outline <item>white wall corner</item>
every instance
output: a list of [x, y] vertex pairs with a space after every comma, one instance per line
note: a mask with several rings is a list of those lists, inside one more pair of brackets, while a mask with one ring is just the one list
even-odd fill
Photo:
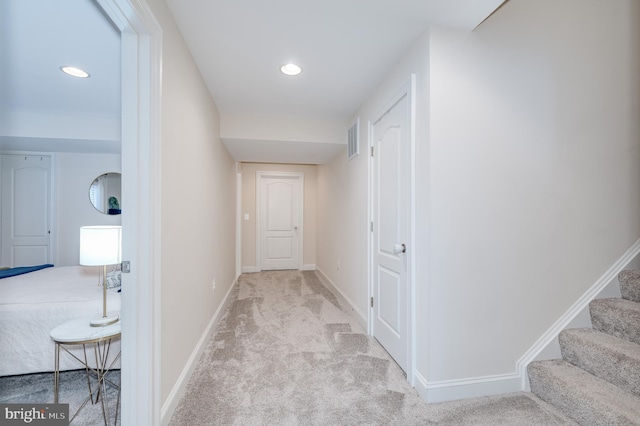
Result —
[[640, 253], [640, 238], [577, 300], [534, 344], [516, 363], [517, 372], [521, 379], [520, 390], [525, 391], [529, 389], [527, 370], [528, 364], [535, 360], [548, 358], [546, 354], [558, 352], [558, 336], [562, 330], [569, 327], [573, 321], [587, 309], [590, 302], [596, 298], [612, 281], [617, 279], [618, 274], [629, 266]]
[[303, 271], [315, 271], [316, 269], [316, 265], [314, 264], [304, 264], [301, 269]]
[[413, 380], [413, 385], [416, 390], [421, 398], [426, 402], [428, 402], [428, 382], [417, 369], [414, 369]]
[[368, 330], [367, 316], [363, 314], [349, 298], [329, 279], [319, 267], [316, 267], [316, 271], [321, 280], [338, 296], [342, 303], [343, 303], [350, 308], [352, 313], [361, 326], [366, 330]]
[[242, 273], [253, 273], [258, 272], [256, 266], [243, 266], [242, 269]]
[[242, 261], [242, 168], [241, 163], [235, 161], [236, 173], [236, 237], [235, 235], [236, 243], [236, 276], [240, 275], [242, 271], [241, 265]]
[[238, 283], [237, 277], [225, 295], [223, 300], [218, 307], [198, 342], [162, 407], [161, 412], [161, 424], [164, 426], [168, 425], [174, 412], [183, 396], [186, 390], [187, 385], [204, 350], [207, 342], [212, 332], [216, 327], [230, 302], [230, 296], [233, 289]]

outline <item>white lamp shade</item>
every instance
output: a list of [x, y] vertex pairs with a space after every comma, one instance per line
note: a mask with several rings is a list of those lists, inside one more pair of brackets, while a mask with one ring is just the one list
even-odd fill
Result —
[[121, 262], [121, 226], [86, 226], [80, 228], [80, 265], [91, 266], [100, 266], [117, 264]]

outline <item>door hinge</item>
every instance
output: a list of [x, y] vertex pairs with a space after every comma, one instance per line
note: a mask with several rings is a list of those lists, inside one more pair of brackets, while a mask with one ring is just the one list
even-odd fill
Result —
[[373, 232], [374, 230], [374, 226], [373, 222], [370, 222], [370, 231]]
[[374, 157], [374, 148], [375, 147], [371, 146], [371, 156]]
[[123, 261], [121, 264], [121, 272], [124, 273], [130, 273], [130, 261]]
[[371, 308], [375, 307], [374, 306], [374, 298], [372, 297], [371, 296], [370, 303]]

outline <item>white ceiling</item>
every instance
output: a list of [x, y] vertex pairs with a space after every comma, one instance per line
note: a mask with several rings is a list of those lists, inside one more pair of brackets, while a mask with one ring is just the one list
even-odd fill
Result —
[[[504, 0], [255, 0], [166, 0], [224, 120], [228, 115], [237, 118], [262, 116], [313, 119], [344, 125], [417, 37], [431, 25], [445, 26], [471, 30], [493, 12]], [[0, 0], [0, 148], [21, 143], [21, 139], [47, 139], [46, 135], [25, 134], [20, 125], [37, 115], [33, 122], [51, 125], [43, 116], [58, 117], [54, 121], [70, 126], [79, 121], [94, 130], [103, 128], [92, 123], [119, 126], [120, 78], [119, 35], [91, 0]], [[272, 154], [282, 148], [288, 153], [281, 162], [324, 162], [336, 152], [335, 141], [305, 141], [256, 137], [252, 140], [229, 138], [223, 140], [237, 161], [275, 161]], [[98, 141], [93, 146], [109, 145], [113, 151], [113, 136], [92, 135], [86, 127], [69, 136], [78, 141]], [[69, 64], [83, 67], [92, 74], [91, 79], [77, 80], [62, 74], [57, 68]], [[280, 65], [293, 60], [304, 68], [300, 77], [286, 77], [279, 72]], [[257, 143], [263, 144], [263, 152], [272, 157], [258, 156]], [[299, 149], [290, 149], [295, 141], [301, 144]], [[59, 133], [49, 137], [61, 141]]]
[[[432, 24], [471, 30], [496, 9], [504, 0], [243, 0], [166, 0], [220, 110], [224, 113], [276, 113], [347, 119], [406, 51], [412, 42]], [[295, 78], [283, 76], [278, 68], [291, 60], [303, 67], [303, 73]]]
[[[4, 149], [15, 149], [22, 146], [26, 149], [36, 150], [109, 151], [119, 150], [119, 133], [104, 127], [119, 126], [120, 104], [120, 35], [91, 0], [0, 0], [0, 147]], [[65, 65], [73, 65], [87, 70], [92, 76], [87, 79], [78, 79], [62, 73], [59, 68]]]

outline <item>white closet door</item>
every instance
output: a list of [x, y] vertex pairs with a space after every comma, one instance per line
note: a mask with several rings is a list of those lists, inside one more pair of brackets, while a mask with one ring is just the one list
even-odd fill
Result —
[[372, 139], [374, 148], [373, 169], [373, 205], [374, 209], [373, 254], [373, 335], [406, 373], [409, 365], [408, 328], [409, 321], [408, 260], [407, 252], [409, 222], [410, 152], [411, 114], [409, 97], [405, 94], [393, 107], [379, 118], [372, 128]]
[[19, 266], [29, 266], [50, 263], [52, 259], [50, 245], [51, 178], [51, 157], [47, 156], [3, 155], [2, 160], [1, 211], [2, 225], [2, 266], [14, 267]]
[[296, 269], [300, 268], [302, 232], [302, 182], [303, 178], [301, 174], [271, 174], [267, 172], [258, 172], [257, 179], [258, 202], [257, 206], [259, 219], [257, 237], [260, 270], [277, 270]]

